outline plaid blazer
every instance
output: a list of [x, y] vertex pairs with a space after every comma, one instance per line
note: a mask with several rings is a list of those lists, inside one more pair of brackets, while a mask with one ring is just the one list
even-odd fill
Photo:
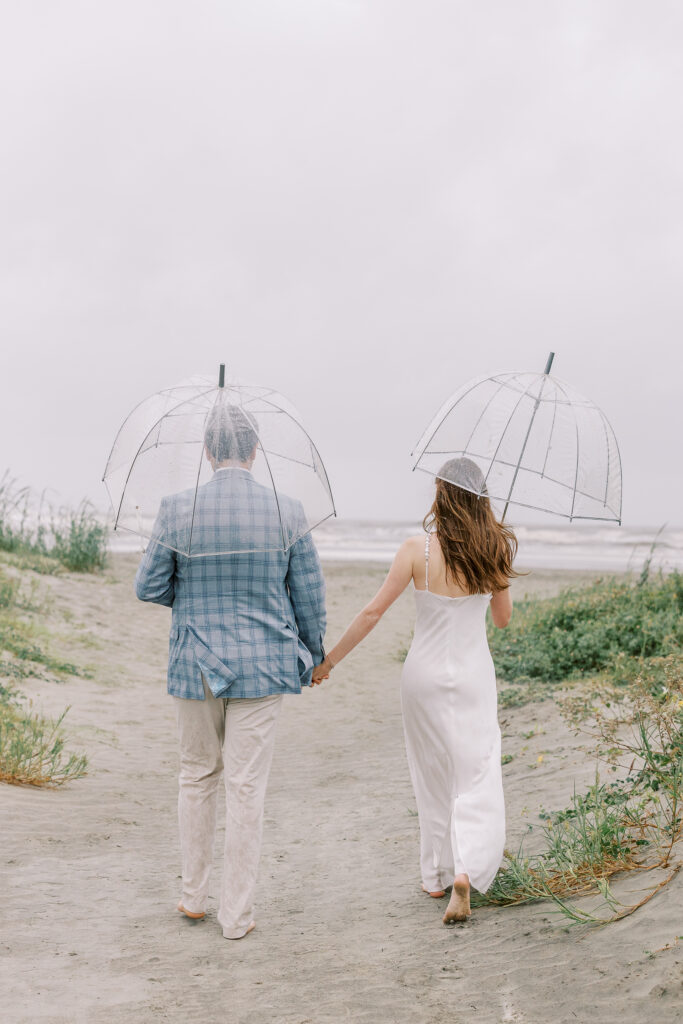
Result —
[[[272, 491], [256, 482], [249, 470], [228, 468], [216, 471], [210, 482], [194, 490], [163, 498], [152, 537], [137, 572], [135, 583], [138, 599], [172, 607], [168, 676], [168, 693], [183, 698], [203, 700], [202, 673], [215, 697], [252, 698], [302, 690], [301, 685], [310, 685], [312, 667], [324, 658], [323, 639], [326, 621], [324, 583], [319, 558], [310, 534], [303, 535], [283, 553], [283, 534], [288, 543], [303, 529], [304, 511], [300, 503]], [[191, 559], [172, 548], [187, 547], [191, 537]], [[213, 553], [237, 548], [240, 554]]]

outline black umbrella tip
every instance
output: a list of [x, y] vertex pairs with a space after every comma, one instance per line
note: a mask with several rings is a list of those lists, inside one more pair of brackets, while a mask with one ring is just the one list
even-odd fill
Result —
[[547, 376], [550, 372], [554, 358], [555, 354], [554, 352], [550, 352], [547, 361], [544, 372]]
[[225, 385], [225, 364], [220, 364], [219, 369], [219, 385], [218, 383], [219, 388], [223, 388]]

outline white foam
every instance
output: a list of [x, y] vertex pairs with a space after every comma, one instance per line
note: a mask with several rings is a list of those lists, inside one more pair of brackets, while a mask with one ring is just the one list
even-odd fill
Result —
[[[618, 527], [614, 525], [585, 526], [580, 524], [556, 525], [547, 526], [520, 526], [516, 528], [519, 545], [517, 565], [528, 568], [569, 569], [608, 571], [639, 571], [648, 556], [658, 530], [654, 527]], [[316, 529], [313, 534], [318, 551], [323, 561], [390, 563], [402, 542], [410, 536], [422, 533], [421, 524], [380, 522], [336, 519], [328, 521]], [[653, 568], [683, 570], [683, 528], [672, 527], [664, 530], [657, 539], [652, 561]], [[116, 533], [111, 537], [111, 550], [119, 552], [142, 552], [145, 542], [132, 534]]]

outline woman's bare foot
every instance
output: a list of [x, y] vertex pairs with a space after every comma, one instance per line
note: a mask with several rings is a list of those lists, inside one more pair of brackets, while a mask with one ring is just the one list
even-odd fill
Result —
[[447, 924], [455, 922], [464, 921], [471, 915], [470, 902], [470, 888], [469, 879], [466, 874], [462, 874], [455, 877], [449, 904], [443, 917], [443, 923]]
[[180, 913], [184, 914], [187, 917], [194, 920], [202, 920], [205, 916], [205, 912], [192, 912], [185, 909], [182, 902], [178, 904], [177, 909]]
[[432, 898], [436, 898], [435, 899], [444, 897], [446, 894], [445, 890], [429, 891], [423, 884], [422, 891], [429, 894]]
[[227, 936], [224, 932], [224, 937], [233, 940], [237, 940], [241, 939], [245, 937], [249, 934], [255, 929], [256, 925], [254, 921], [252, 921], [247, 928], [246, 932], [240, 936]]

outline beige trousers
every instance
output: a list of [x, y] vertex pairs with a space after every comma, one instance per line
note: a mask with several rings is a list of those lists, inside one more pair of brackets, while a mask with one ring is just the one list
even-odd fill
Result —
[[182, 902], [185, 909], [195, 913], [205, 912], [215, 839], [218, 790], [221, 774], [225, 775], [226, 819], [223, 873], [218, 918], [225, 938], [242, 938], [253, 919], [253, 902], [260, 856], [265, 795], [274, 748], [275, 728], [282, 704], [282, 695], [253, 699], [216, 699], [204, 681], [205, 701], [175, 698], [180, 745], [179, 818], [183, 887]]

